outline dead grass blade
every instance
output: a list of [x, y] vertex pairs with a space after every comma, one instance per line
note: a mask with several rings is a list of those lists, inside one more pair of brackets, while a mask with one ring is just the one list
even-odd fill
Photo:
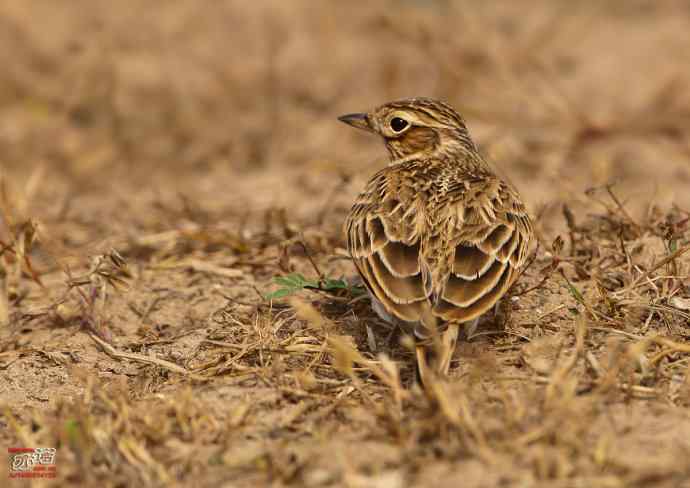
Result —
[[117, 350], [111, 345], [100, 338], [94, 332], [88, 332], [91, 339], [99, 345], [104, 352], [115, 359], [119, 360], [124, 359], [155, 365], [175, 373], [181, 374], [197, 381], [208, 381], [208, 378], [193, 373], [184, 368], [177, 365], [169, 361], [145, 355], [133, 353], [122, 352]]

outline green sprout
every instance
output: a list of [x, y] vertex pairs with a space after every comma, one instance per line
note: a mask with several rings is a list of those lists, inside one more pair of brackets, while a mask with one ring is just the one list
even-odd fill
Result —
[[292, 295], [304, 289], [321, 291], [338, 294], [342, 289], [355, 297], [364, 293], [364, 288], [360, 286], [349, 285], [344, 279], [322, 278], [324, 279], [308, 279], [299, 273], [292, 273], [285, 276], [278, 276], [273, 279], [274, 283], [280, 286], [278, 289], [265, 295], [266, 300], [270, 300], [282, 298]]

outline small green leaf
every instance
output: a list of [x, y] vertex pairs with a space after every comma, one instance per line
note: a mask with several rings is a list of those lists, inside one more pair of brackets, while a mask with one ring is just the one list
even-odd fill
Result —
[[577, 288], [576, 288], [568, 281], [566, 281], [568, 289], [573, 296], [579, 303], [584, 304], [584, 298]]
[[327, 290], [336, 289], [348, 289], [348, 284], [344, 280], [340, 279], [325, 279], [321, 287]]
[[318, 281], [306, 279], [304, 276], [298, 273], [292, 273], [284, 277], [280, 277], [274, 278], [274, 281], [279, 284], [289, 287], [296, 288], [303, 288], [309, 286], [318, 287]]
[[361, 286], [354, 286], [350, 289], [350, 293], [355, 297], [360, 296], [366, 293], [367, 291], [365, 287]]
[[297, 287], [306, 280], [302, 275], [295, 273], [284, 276], [274, 277], [274, 282], [277, 284], [288, 287]]
[[342, 278], [338, 279], [328, 278], [321, 280], [314, 280], [305, 278], [301, 273], [292, 273], [287, 275], [274, 277], [273, 282], [281, 287], [280, 288], [265, 295], [266, 300], [270, 300], [287, 297], [303, 289], [314, 289], [324, 291], [346, 290], [353, 296], [358, 296], [364, 293], [365, 289], [360, 286], [351, 286]]
[[266, 300], [272, 300], [286, 297], [294, 293], [299, 290], [295, 289], [282, 288], [270, 293], [265, 295]]
[[220, 453], [216, 453], [209, 457], [208, 462], [209, 465], [213, 466], [222, 465], [223, 463], [223, 459]]
[[80, 426], [79, 421], [72, 419], [65, 421], [64, 428], [70, 445], [74, 445], [77, 443], [80, 431]]
[[291, 281], [284, 277], [274, 277], [273, 282], [274, 280], [274, 283], [282, 286], [291, 287], [294, 285]]

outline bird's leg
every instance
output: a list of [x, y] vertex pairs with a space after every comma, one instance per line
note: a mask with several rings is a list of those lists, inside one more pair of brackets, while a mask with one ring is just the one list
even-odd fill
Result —
[[[416, 348], [417, 370], [418, 378], [421, 382], [423, 386], [430, 386], [433, 378], [442, 378], [447, 376], [458, 339], [460, 327], [460, 323], [449, 323], [447, 328], [440, 337], [432, 345], [426, 344], [427, 345], [418, 344]], [[428, 365], [430, 360], [433, 366]]]
[[456, 345], [459, 332], [459, 324], [455, 323], [450, 323], [442, 336], [441, 347], [438, 356], [438, 364], [437, 362], [438, 373], [442, 376], [447, 376], [448, 374], [452, 358]]
[[433, 371], [429, 367], [427, 360], [427, 354], [428, 350], [426, 345], [416, 345], [416, 358], [417, 362], [416, 367], [416, 371], [418, 379], [422, 386], [426, 387], [432, 384]]

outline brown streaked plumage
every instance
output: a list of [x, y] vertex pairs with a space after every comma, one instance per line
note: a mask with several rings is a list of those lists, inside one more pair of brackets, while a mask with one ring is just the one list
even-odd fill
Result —
[[422, 381], [429, 374], [424, 347], [430, 337], [439, 339], [437, 332], [445, 330], [442, 339], [434, 342], [441, 347], [434, 367], [439, 373], [447, 372], [460, 324], [469, 323], [474, 326], [478, 317], [494, 306], [515, 280], [525, 259], [532, 232], [530, 220], [517, 192], [511, 185], [497, 177], [471, 140], [463, 119], [448, 104], [423, 97], [387, 103], [367, 113], [345, 115], [339, 119], [353, 126], [381, 135], [390, 154], [390, 164], [373, 176], [355, 202], [346, 221], [348, 249], [358, 270], [370, 292], [374, 309], [385, 319], [411, 328], [420, 342], [417, 353]]

